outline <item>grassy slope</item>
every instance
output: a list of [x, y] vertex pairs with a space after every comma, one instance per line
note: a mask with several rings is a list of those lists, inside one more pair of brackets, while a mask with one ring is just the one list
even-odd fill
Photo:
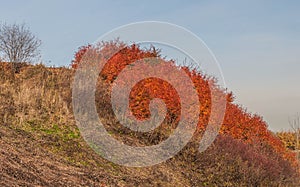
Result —
[[135, 186], [139, 184], [158, 185], [162, 185], [189, 184], [181, 177], [181, 171], [164, 165], [153, 168], [127, 168], [116, 165], [103, 159], [92, 151], [83, 140], [75, 124], [74, 118], [72, 114], [71, 103], [71, 91], [70, 87], [72, 79], [72, 74], [71, 70], [63, 68], [52, 69], [41, 66], [27, 66], [22, 68], [20, 73], [16, 74], [15, 81], [12, 81], [9, 71], [1, 71], [0, 100], [0, 119], [1, 153], [0, 158], [5, 164], [0, 166], [2, 172], [0, 174], [1, 183], [6, 183], [9, 187], [11, 183], [23, 184], [30, 183], [47, 185], [64, 184], [74, 185], [85, 184], [97, 185], [102, 184], [125, 186]]
[[[246, 175], [241, 175], [231, 163], [240, 164], [239, 160], [232, 160], [229, 165], [223, 165], [217, 160], [224, 159], [224, 155], [217, 155], [215, 145], [204, 153], [197, 153], [195, 143], [191, 143], [175, 157], [162, 164], [145, 168], [129, 168], [116, 165], [102, 158], [92, 151], [83, 140], [76, 126], [72, 112], [71, 97], [72, 70], [64, 68], [46, 68], [42, 65], [32, 66], [23, 66], [13, 80], [6, 64], [0, 64], [0, 158], [1, 162], [0, 169], [0, 184], [10, 186], [14, 184], [22, 185], [73, 186], [87, 185], [92, 186], [189, 186], [244, 186], [252, 184], [259, 184], [263, 186], [267, 184], [272, 185], [269, 179], [259, 179], [254, 177], [252, 182]], [[114, 119], [108, 117], [107, 126], [113, 125], [117, 123]], [[288, 181], [282, 185], [295, 185], [294, 181]], [[209, 156], [216, 160], [206, 160]]]

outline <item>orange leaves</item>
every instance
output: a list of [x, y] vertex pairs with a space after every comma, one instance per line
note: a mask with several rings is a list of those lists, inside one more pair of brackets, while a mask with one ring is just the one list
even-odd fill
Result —
[[[288, 149], [295, 150], [300, 149], [296, 147], [298, 146], [296, 145], [300, 145], [300, 141], [299, 139], [297, 144], [296, 132], [295, 134], [295, 132], [287, 131], [289, 132], [280, 131], [282, 132], [277, 132], [276, 134], [279, 138], [284, 144]], [[300, 133], [299, 131], [298, 133]]]
[[[155, 78], [149, 78], [138, 83], [132, 90], [130, 96], [130, 106], [134, 115], [135, 115], [140, 119], [142, 119], [150, 117], [150, 111], [148, 110], [150, 101], [155, 98], [159, 98], [163, 100], [168, 110], [167, 120], [171, 120], [172, 116], [179, 116], [180, 114], [180, 101], [178, 96], [176, 92], [172, 86], [165, 81]], [[144, 113], [139, 112], [144, 111]], [[147, 110], [142, 110], [144, 108], [145, 109]]]

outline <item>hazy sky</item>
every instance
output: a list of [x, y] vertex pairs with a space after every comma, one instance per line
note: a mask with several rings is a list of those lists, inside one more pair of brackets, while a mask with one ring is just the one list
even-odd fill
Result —
[[161, 1], [157, 0], [147, 1], [77, 1], [73, 0], [65, 1], [52, 0], [46, 1], [33, 0], [21, 1], [1, 1], [0, 12], [0, 22], [15, 23], [26, 23], [30, 28], [43, 42], [42, 55], [44, 63], [50, 65], [69, 65], [75, 50], [80, 46], [92, 42], [104, 33], [122, 25], [138, 21], [165, 21], [185, 27], [203, 39], [216, 56], [221, 66], [227, 86], [231, 90], [235, 93], [237, 102], [248, 108], [248, 111], [262, 115], [269, 125], [270, 129], [277, 130], [289, 128], [288, 117], [300, 111], [300, 90], [299, 86], [300, 70], [300, 1], [263, 1], [259, 0], [243, 1]]

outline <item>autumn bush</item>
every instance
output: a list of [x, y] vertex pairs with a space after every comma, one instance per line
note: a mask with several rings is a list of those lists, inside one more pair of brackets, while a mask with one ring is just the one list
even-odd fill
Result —
[[[265, 121], [258, 114], [252, 114], [239, 105], [234, 103], [234, 96], [218, 86], [216, 79], [189, 67], [183, 66], [182, 67], [176, 66], [175, 61], [171, 60], [166, 60], [160, 56], [159, 50], [154, 48], [146, 49], [141, 49], [137, 44], [127, 45], [119, 41], [111, 41], [109, 42], [104, 42], [100, 45], [99, 50], [105, 56], [109, 56], [113, 54], [107, 61], [100, 74], [101, 79], [105, 81], [108, 85], [108, 92], [111, 92], [111, 86], [120, 73], [127, 67], [134, 64], [137, 61], [147, 58], [156, 58], [160, 60], [164, 67], [175, 66], [184, 71], [189, 76], [193, 83], [198, 94], [199, 102], [201, 103], [198, 123], [197, 128], [197, 132], [204, 132], [211, 113], [211, 89], [217, 89], [218, 93], [227, 98], [225, 117], [222, 126], [220, 130], [220, 134], [229, 136], [241, 142], [234, 146], [228, 144], [229, 138], [220, 138], [218, 142], [222, 148], [220, 140], [224, 141], [224, 155], [228, 150], [233, 157], [235, 151], [240, 155], [239, 159], [249, 160], [243, 163], [254, 170], [252, 174], [257, 177], [266, 175], [269, 180], [277, 179], [281, 177], [283, 171], [289, 174], [291, 169], [286, 165], [290, 165], [296, 167], [298, 163], [293, 152], [287, 150], [284, 144], [269, 130]], [[161, 98], [165, 103], [168, 109], [166, 118], [169, 123], [177, 123], [180, 118], [180, 99], [176, 93], [176, 90], [167, 82], [161, 79], [149, 78], [139, 82], [131, 91], [129, 104], [132, 112], [138, 119], [146, 119], [150, 117], [149, 104], [151, 99], [156, 98]], [[71, 65], [74, 69], [79, 68], [82, 59], [88, 50], [93, 49], [94, 46], [88, 45], [79, 48], [75, 55]], [[168, 67], [160, 71], [168, 75]], [[263, 145], [264, 149], [257, 150], [256, 145]], [[230, 139], [231, 143], [237, 142]], [[256, 150], [261, 153], [255, 154]], [[242, 149], [249, 149], [248, 152]], [[229, 156], [225, 159], [231, 159]], [[246, 168], [241, 168], [241, 171]]]
[[[284, 143], [285, 147], [291, 150], [297, 150], [297, 145], [296, 134], [295, 132], [287, 131], [279, 131], [281, 132], [276, 132], [277, 138], [278, 136], [280, 140]], [[300, 145], [300, 140], [298, 140], [298, 145]]]
[[297, 181], [299, 177], [296, 168], [292, 167], [290, 163], [279, 155], [268, 145], [263, 144], [249, 145], [240, 140], [235, 139], [228, 135], [219, 135], [214, 142], [205, 152], [192, 155], [191, 154], [189, 160], [195, 165], [189, 169], [201, 174], [202, 177], [195, 179], [195, 185], [200, 184], [210, 186], [278, 186], [279, 184], [285, 186], [297, 186]]

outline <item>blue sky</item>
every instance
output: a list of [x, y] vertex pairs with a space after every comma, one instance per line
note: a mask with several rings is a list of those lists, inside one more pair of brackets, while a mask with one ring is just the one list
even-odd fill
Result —
[[236, 94], [237, 102], [247, 107], [249, 111], [262, 115], [269, 125], [271, 130], [289, 129], [288, 117], [300, 111], [300, 90], [299, 86], [300, 74], [300, 1], [262, 1], [258, 0], [244, 1], [155, 1], [71, 1], [60, 1], [56, 0], [48, 1], [31, 0], [25, 1], [1, 1], [0, 12], [0, 22], [15, 23], [26, 23], [30, 28], [42, 41], [42, 57], [45, 64], [58, 66], [69, 65], [75, 50], [80, 46], [94, 41], [103, 34], [122, 25], [138, 21], [165, 21], [185, 27], [203, 39], [216, 56], [221, 66], [227, 86], [231, 90]]

